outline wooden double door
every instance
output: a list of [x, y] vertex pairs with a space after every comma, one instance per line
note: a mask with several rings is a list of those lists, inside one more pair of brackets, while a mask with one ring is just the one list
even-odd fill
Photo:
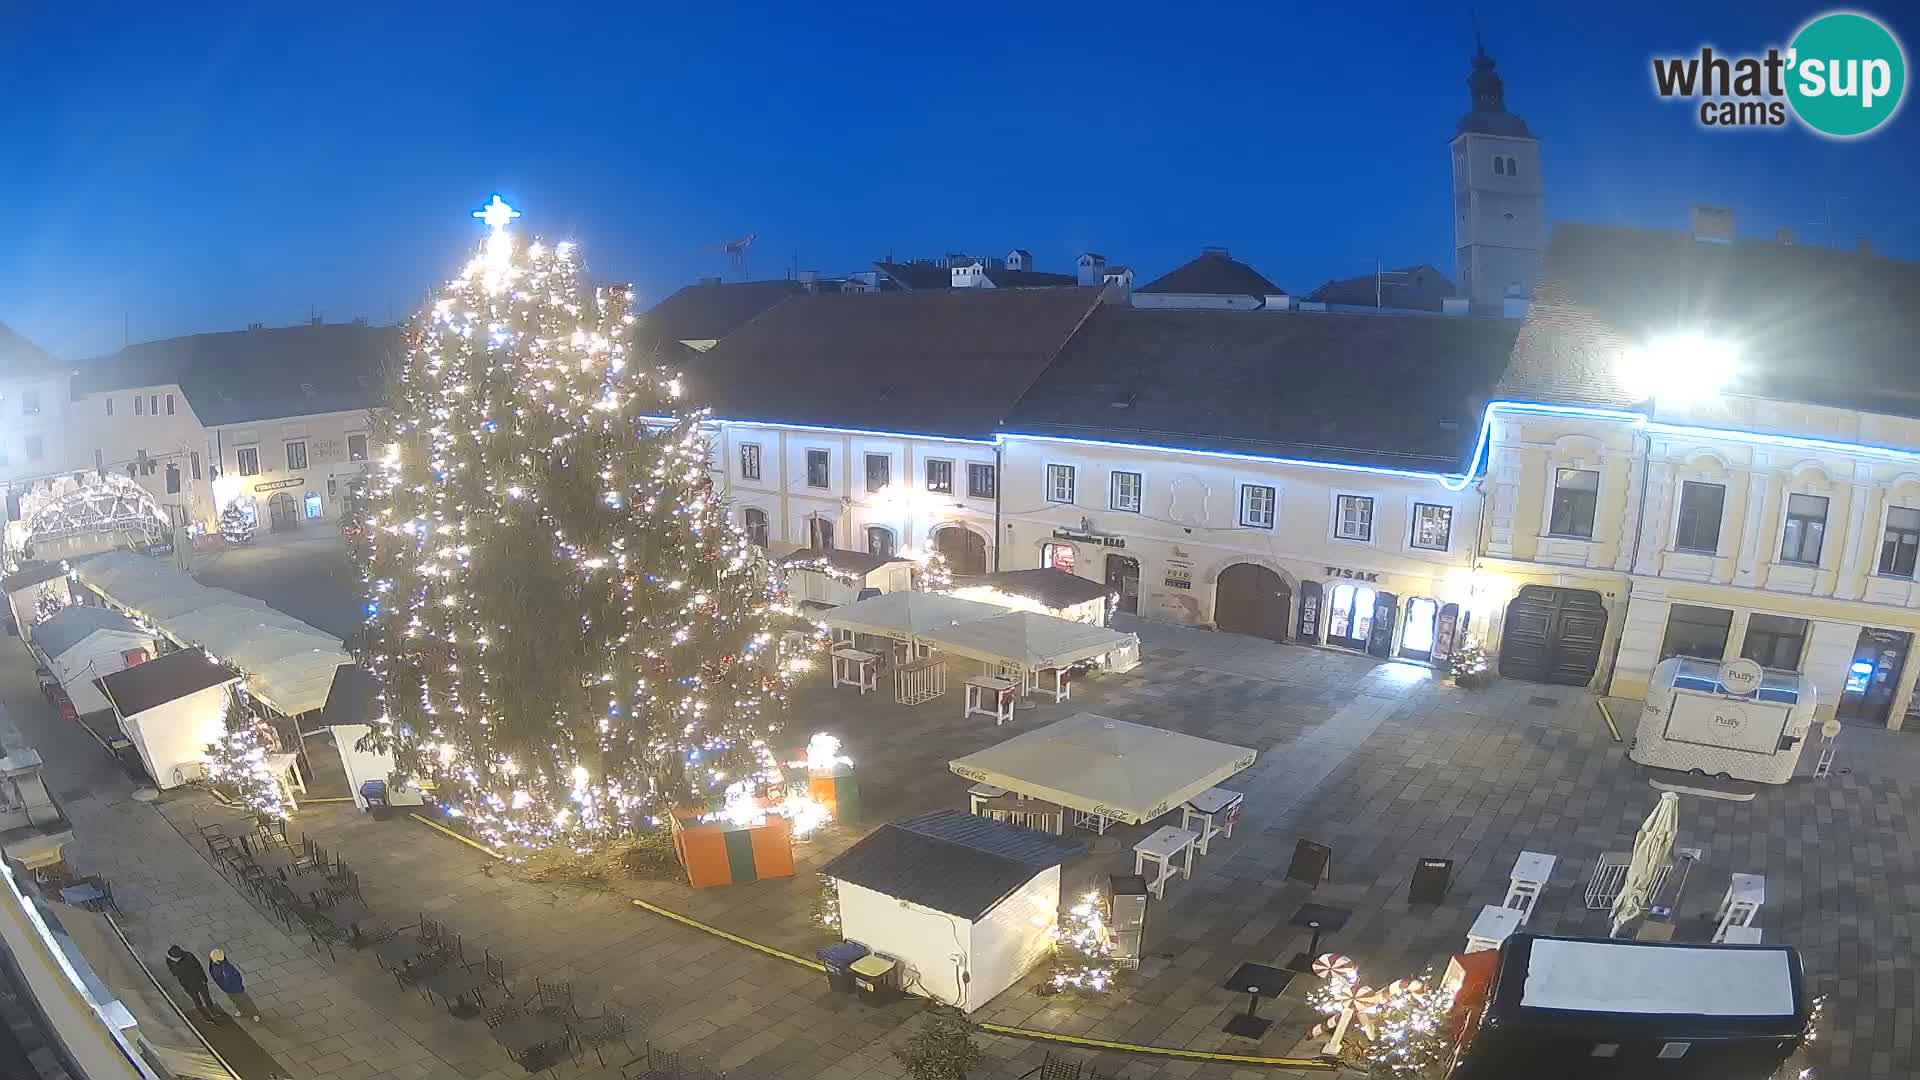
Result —
[[1221, 572], [1216, 584], [1215, 625], [1222, 631], [1245, 634], [1279, 642], [1287, 641], [1292, 599], [1291, 590], [1284, 578], [1270, 569], [1256, 564], [1238, 563]]
[[1499, 669], [1503, 677], [1553, 684], [1583, 686], [1590, 684], [1597, 670], [1607, 625], [1607, 613], [1599, 593], [1531, 584], [1524, 587], [1508, 607], [1502, 634]]

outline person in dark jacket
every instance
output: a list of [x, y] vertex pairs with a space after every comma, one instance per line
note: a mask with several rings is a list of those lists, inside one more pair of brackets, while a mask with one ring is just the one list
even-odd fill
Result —
[[240, 1015], [250, 1016], [255, 1023], [260, 1022], [261, 1017], [257, 1006], [245, 989], [243, 976], [237, 966], [227, 959], [223, 949], [212, 949], [209, 954], [209, 973], [214, 984], [223, 990], [231, 1000]]
[[202, 1017], [211, 1021], [222, 1015], [215, 1006], [209, 993], [207, 972], [198, 957], [176, 944], [170, 948], [167, 954], [167, 967], [181, 986], [188, 994]]

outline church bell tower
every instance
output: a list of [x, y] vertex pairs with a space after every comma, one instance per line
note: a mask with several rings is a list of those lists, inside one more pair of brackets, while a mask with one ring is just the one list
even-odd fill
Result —
[[1522, 119], [1506, 109], [1503, 84], [1475, 26], [1476, 54], [1467, 80], [1473, 108], [1459, 120], [1451, 143], [1457, 284], [1476, 312], [1501, 313], [1508, 296], [1528, 297], [1538, 276], [1546, 235], [1539, 143]]

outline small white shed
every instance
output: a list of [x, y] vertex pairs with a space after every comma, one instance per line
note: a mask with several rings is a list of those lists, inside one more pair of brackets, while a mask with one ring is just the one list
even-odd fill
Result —
[[81, 716], [111, 707], [95, 680], [151, 658], [157, 650], [152, 635], [142, 632], [128, 617], [105, 607], [70, 605], [45, 622], [34, 627], [32, 643], [40, 652]]
[[901, 988], [973, 1012], [1007, 988], [1050, 951], [1060, 903], [1062, 864], [1086, 850], [1082, 843], [949, 809], [883, 825], [824, 866], [821, 872], [834, 880], [840, 907], [842, 936], [899, 963]]
[[241, 674], [211, 659], [203, 649], [183, 649], [96, 680], [117, 714], [122, 730], [138, 750], [155, 784], [161, 788], [176, 787], [200, 774], [207, 747], [224, 733], [225, 709], [231, 685], [241, 680]]
[[777, 564], [784, 573], [789, 595], [796, 600], [822, 606], [835, 607], [853, 603], [868, 589], [883, 593], [909, 591], [912, 586], [912, 562], [897, 557], [836, 549], [830, 550], [801, 549], [778, 559]]

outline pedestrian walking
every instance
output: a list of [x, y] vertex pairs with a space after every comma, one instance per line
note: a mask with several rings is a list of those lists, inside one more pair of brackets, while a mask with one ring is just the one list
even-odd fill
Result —
[[258, 1007], [245, 989], [243, 976], [237, 966], [227, 959], [223, 949], [212, 949], [209, 954], [209, 973], [213, 982], [231, 999], [237, 1012], [241, 1015], [248, 1016], [256, 1023], [261, 1020]]
[[214, 1021], [221, 1014], [210, 997], [206, 970], [196, 955], [176, 944], [170, 948], [167, 954], [167, 967], [192, 1000], [194, 1005], [204, 1019]]

